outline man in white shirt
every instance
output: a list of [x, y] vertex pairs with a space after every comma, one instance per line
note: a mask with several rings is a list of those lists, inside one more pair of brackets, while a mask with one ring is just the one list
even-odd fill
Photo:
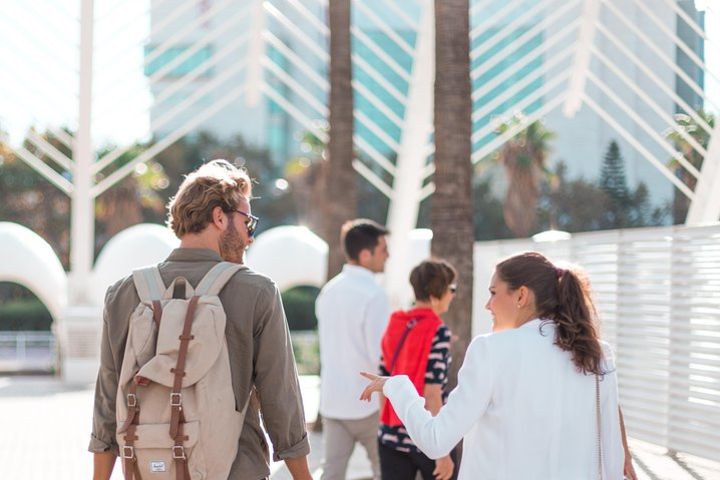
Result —
[[358, 371], [376, 371], [381, 354], [381, 340], [389, 318], [390, 308], [386, 293], [376, 281], [373, 274], [382, 272], [389, 256], [386, 239], [389, 230], [370, 220], [358, 219], [346, 223], [342, 228], [341, 239], [347, 261], [342, 271], [324, 286], [316, 300], [316, 315], [318, 320], [321, 358], [321, 377], [320, 410], [324, 424], [325, 446], [322, 480], [344, 480], [349, 459], [357, 442], [362, 444], [372, 465], [374, 480], [380, 479], [377, 438], [379, 404], [357, 401], [365, 383]]

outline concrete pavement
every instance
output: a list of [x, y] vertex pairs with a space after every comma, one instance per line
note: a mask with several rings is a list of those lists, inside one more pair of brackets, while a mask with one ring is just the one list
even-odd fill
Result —
[[[12, 376], [0, 378], [0, 480], [75, 480], [91, 478], [92, 458], [87, 450], [91, 421], [93, 394], [92, 384], [69, 388], [54, 377], [33, 377]], [[636, 469], [641, 480], [720, 480], [720, 463], [681, 454], [669, 455], [666, 449], [647, 443], [633, 440], [631, 444], [635, 458]], [[305, 401], [307, 421], [314, 420], [318, 403], [318, 377], [302, 377], [301, 382]], [[358, 446], [353, 455], [348, 475], [349, 480], [369, 478], [370, 470], [362, 448]], [[310, 434], [312, 450], [310, 461], [315, 478], [319, 478], [321, 471], [322, 434]], [[281, 462], [272, 466], [272, 480], [287, 480], [291, 478]], [[119, 464], [111, 480], [122, 480]]]

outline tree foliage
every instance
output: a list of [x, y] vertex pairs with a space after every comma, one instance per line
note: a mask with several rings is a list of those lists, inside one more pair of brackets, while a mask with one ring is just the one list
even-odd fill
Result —
[[[672, 142], [679, 153], [699, 171], [702, 166], [703, 158], [700, 148], [706, 150], [710, 140], [711, 132], [714, 127], [716, 119], [712, 113], [701, 110], [697, 112], [699, 119], [708, 126], [710, 131], [692, 116], [685, 114], [675, 114], [675, 126], [666, 132], [666, 138]], [[672, 215], [673, 223], [677, 224], [684, 223], [691, 201], [680, 191], [676, 189], [674, 193], [674, 198], [672, 208]], [[674, 170], [676, 176], [691, 189], [695, 188], [697, 180], [677, 159], [673, 158], [668, 162], [668, 166]]]

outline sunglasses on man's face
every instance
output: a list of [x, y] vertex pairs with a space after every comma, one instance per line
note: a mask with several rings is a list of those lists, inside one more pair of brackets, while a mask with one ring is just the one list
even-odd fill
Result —
[[243, 211], [239, 210], [235, 210], [235, 212], [240, 213], [250, 220], [246, 223], [247, 228], [247, 232], [250, 237], [253, 237], [256, 231], [259, 221], [259, 217], [255, 216]]

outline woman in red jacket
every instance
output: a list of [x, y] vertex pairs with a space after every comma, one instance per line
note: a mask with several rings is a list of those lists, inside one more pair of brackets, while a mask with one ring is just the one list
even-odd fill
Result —
[[[439, 316], [447, 311], [456, 291], [456, 270], [445, 260], [426, 260], [411, 271], [410, 280], [415, 296], [415, 307], [407, 311], [398, 310], [392, 314], [382, 341], [382, 356], [379, 370], [381, 376], [403, 374], [408, 375], [420, 394], [425, 398], [425, 408], [435, 416], [444, 403], [447, 395], [443, 390], [446, 385], [450, 359], [450, 346], [451, 332]], [[379, 435], [379, 447], [382, 476], [383, 480], [414, 480], [419, 470], [424, 480], [450, 480], [457, 476], [452, 454], [437, 460], [430, 459], [415, 446], [397, 415], [389, 402], [383, 402]]]

